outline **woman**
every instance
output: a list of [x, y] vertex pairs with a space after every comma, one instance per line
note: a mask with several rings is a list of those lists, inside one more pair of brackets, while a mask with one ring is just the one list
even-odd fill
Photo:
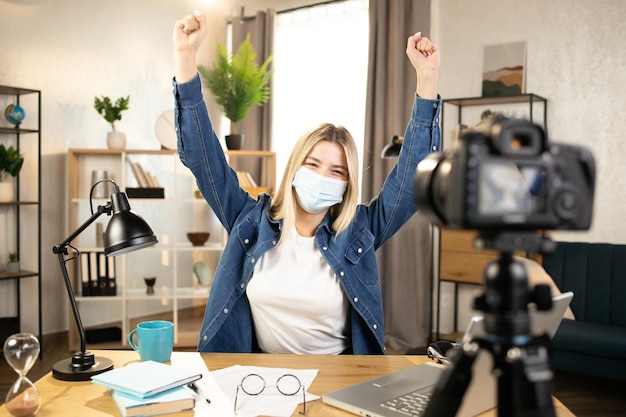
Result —
[[229, 167], [218, 139], [212, 127], [202, 95], [200, 79], [197, 73], [196, 53], [207, 32], [205, 15], [197, 12], [176, 22], [174, 30], [175, 64], [174, 94], [179, 157], [194, 174], [199, 188], [230, 236], [216, 271], [200, 334], [198, 351], [338, 354], [348, 352], [359, 354], [385, 353], [382, 302], [375, 250], [384, 244], [417, 210], [412, 193], [413, 176], [418, 162], [428, 154], [440, 150], [440, 135], [438, 123], [440, 100], [437, 93], [439, 52], [432, 42], [418, 33], [408, 38], [406, 53], [416, 71], [417, 85], [412, 114], [405, 133], [401, 155], [378, 196], [366, 205], [358, 204], [358, 165], [355, 143], [346, 129], [325, 123], [301, 137], [295, 145], [275, 198], [263, 194], [256, 200], [239, 187], [237, 176]]

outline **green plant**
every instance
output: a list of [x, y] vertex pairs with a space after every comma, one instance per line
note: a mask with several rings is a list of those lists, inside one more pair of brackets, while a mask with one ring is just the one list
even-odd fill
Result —
[[215, 97], [217, 103], [225, 115], [231, 122], [231, 134], [238, 134], [238, 129], [237, 123], [245, 117], [252, 106], [261, 106], [269, 100], [270, 92], [269, 82], [274, 70], [268, 70], [269, 63], [272, 59], [272, 54], [259, 66], [256, 61], [256, 52], [250, 40], [250, 34], [248, 34], [234, 55], [229, 53], [225, 45], [218, 43], [217, 52], [217, 60], [211, 69], [199, 64], [198, 70], [208, 87]]
[[98, 113], [103, 116], [106, 121], [111, 125], [113, 131], [115, 131], [115, 121], [119, 121], [122, 117], [121, 115], [122, 111], [128, 110], [129, 100], [129, 96], [121, 97], [116, 100], [115, 104], [111, 101], [109, 97], [103, 96], [101, 98], [97, 97], [94, 98], [94, 106]]
[[8, 176], [16, 177], [19, 173], [23, 165], [24, 157], [20, 154], [18, 150], [11, 146], [7, 148], [2, 144], [0, 144], [0, 183]]
[[484, 120], [490, 117], [496, 116], [497, 114], [497, 112], [490, 109], [486, 109], [481, 113], [480, 120]]
[[9, 262], [16, 262], [18, 261], [18, 257], [16, 252], [12, 252], [10, 253], [9, 254]]

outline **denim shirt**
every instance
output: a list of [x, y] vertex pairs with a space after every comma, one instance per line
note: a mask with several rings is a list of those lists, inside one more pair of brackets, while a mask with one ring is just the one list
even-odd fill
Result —
[[[200, 78], [196, 77], [185, 84], [173, 82], [175, 99], [175, 121], [180, 159], [194, 174], [198, 187], [228, 233], [227, 243], [217, 266], [200, 333], [198, 351], [251, 352], [257, 345], [246, 289], [257, 261], [267, 251], [275, 247], [280, 239], [282, 222], [270, 219], [271, 197], [262, 193], [256, 200], [240, 187], [235, 172], [229, 167], [219, 140], [213, 129], [202, 94]], [[417, 210], [412, 191], [414, 175], [418, 162], [430, 153], [439, 151], [441, 145], [439, 122], [441, 100], [426, 100], [415, 96], [411, 117], [405, 132], [402, 149], [396, 164], [388, 176], [380, 193], [367, 204], [359, 204], [354, 219], [348, 228], [338, 235], [331, 228], [331, 220], [328, 214], [315, 232], [316, 244], [325, 260], [337, 276], [350, 303], [349, 326], [351, 349], [354, 354], [385, 354], [383, 314], [380, 280], [375, 253]]]

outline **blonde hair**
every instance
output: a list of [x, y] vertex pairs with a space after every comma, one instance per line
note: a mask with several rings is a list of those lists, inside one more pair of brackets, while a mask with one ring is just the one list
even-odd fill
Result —
[[290, 232], [295, 224], [296, 202], [296, 197], [291, 186], [297, 170], [301, 167], [305, 159], [317, 143], [321, 141], [327, 141], [339, 144], [343, 149], [347, 160], [348, 176], [348, 184], [342, 202], [330, 208], [331, 226], [336, 233], [346, 230], [355, 215], [358, 202], [358, 155], [356, 146], [353, 138], [346, 128], [328, 123], [324, 123], [300, 137], [296, 143], [287, 163], [281, 183], [273, 201], [270, 211], [270, 217], [275, 220], [283, 220], [283, 237]]

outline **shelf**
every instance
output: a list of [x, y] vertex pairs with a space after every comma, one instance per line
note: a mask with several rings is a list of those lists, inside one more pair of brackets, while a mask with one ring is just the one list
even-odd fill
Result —
[[11, 206], [30, 205], [38, 205], [39, 203], [35, 201], [8, 201], [4, 202], [0, 202], [0, 206]]
[[200, 299], [207, 298], [210, 291], [210, 287], [203, 288], [197, 287], [178, 287], [175, 291], [170, 287], [155, 287], [155, 291], [154, 294], [147, 294], [145, 288], [137, 288], [127, 289], [124, 296], [120, 295], [110, 296], [77, 296], [76, 301], [104, 302], [130, 300], [142, 300], [151, 301], [165, 299], [181, 298], [188, 299]]
[[[6, 146], [14, 146], [23, 157], [25, 162], [15, 180], [15, 200], [0, 202], [0, 208], [7, 214], [6, 228], [1, 229], [5, 239], [5, 249], [9, 252], [17, 252], [20, 259], [20, 265], [24, 268], [16, 273], [0, 272], [0, 280], [2, 284], [0, 291], [0, 305], [15, 304], [15, 309], [10, 328], [0, 324], [0, 344], [12, 333], [28, 331], [36, 335], [41, 345], [40, 358], [43, 358], [42, 307], [42, 281], [41, 226], [42, 212], [41, 201], [42, 197], [41, 146], [42, 141], [41, 126], [41, 90], [0, 85], [0, 93], [7, 101], [25, 108], [26, 120], [17, 124], [0, 126], [0, 143]], [[36, 289], [32, 280], [24, 280], [36, 278]], [[30, 328], [24, 330], [23, 322]], [[37, 331], [31, 330], [36, 325]], [[23, 95], [28, 97], [22, 100]]]
[[8, 127], [0, 127], [0, 134], [21, 134], [38, 133], [39, 131], [35, 129], [26, 129], [20, 128], [17, 126], [12, 128]]
[[[203, 246], [193, 246], [189, 243], [177, 243], [174, 245], [169, 244], [164, 244], [160, 242], [154, 246], [143, 249], [142, 250], [143, 253], [152, 252], [159, 252], [164, 250], [173, 251], [195, 251], [208, 252], [221, 251], [224, 249], [224, 245], [221, 243], [207, 243]], [[104, 247], [85, 247], [80, 248], [82, 252], [100, 252], [104, 251]]]
[[184, 297], [189, 299], [196, 298], [208, 298], [210, 288], [180, 287], [176, 288], [175, 291], [171, 288], [155, 287], [155, 294], [147, 296], [145, 288], [130, 289], [126, 290], [126, 298], [134, 300], [151, 300], [159, 298], [173, 298], [175, 295], [178, 299]]
[[0, 272], [0, 280], [15, 279], [34, 277], [38, 277], [38, 273], [34, 271], [22, 270], [18, 271], [20, 272], [14, 273], [7, 273], [6, 271]]
[[37, 90], [24, 88], [8, 86], [0, 85], [0, 94], [9, 95], [23, 95], [35, 93], [39, 93], [41, 91]]
[[271, 151], [255, 150], [229, 150], [224, 153], [229, 157], [251, 157], [255, 158], [262, 157], [275, 157], [275, 152]]
[[466, 106], [504, 104], [528, 103], [531, 102], [547, 102], [546, 98], [530, 93], [526, 94], [511, 96], [487, 97], [473, 97], [461, 98], [445, 99], [443, 102], [456, 105], [460, 107]]
[[70, 150], [72, 154], [79, 155], [120, 155], [124, 154], [133, 155], [172, 155], [177, 154], [177, 150], [163, 149], [119, 149], [97, 148], [72, 148]]
[[224, 247], [224, 245], [220, 243], [207, 243], [202, 246], [194, 246], [189, 243], [183, 243], [175, 245], [179, 250], [200, 251], [213, 251], [217, 250], [221, 251]]
[[[177, 344], [197, 346], [200, 324], [186, 329], [181, 324], [190, 311], [194, 312], [197, 321], [201, 321], [210, 288], [194, 287], [193, 267], [196, 262], [203, 262], [214, 272], [226, 243], [227, 235], [223, 227], [204, 199], [195, 197], [196, 185], [194, 178], [180, 160], [176, 150], [102, 149], [68, 149], [68, 232], [75, 231], [97, 205], [105, 205], [109, 198], [89, 198], [91, 173], [95, 170], [105, 170], [122, 191], [134, 184], [135, 176], [128, 162], [137, 162], [159, 179], [160, 186], [164, 188], [165, 198], [129, 198], [132, 209], [147, 221], [157, 236], [159, 243], [152, 247], [117, 257], [115, 263], [117, 294], [112, 296], [76, 296], [79, 310], [87, 329], [97, 329], [111, 323], [120, 328], [125, 336], [139, 321], [158, 318], [174, 322]], [[275, 187], [275, 153], [270, 151], [226, 151], [230, 165], [260, 162], [257, 179], [265, 192]], [[81, 252], [103, 252], [102, 243], [97, 243], [94, 226], [77, 237], [73, 243]], [[186, 231], [209, 231], [211, 238], [202, 246], [193, 246], [186, 237]], [[79, 275], [83, 270], [76, 266], [69, 271], [71, 283], [81, 294], [82, 281]], [[146, 287], [141, 277], [158, 276], [154, 294], [146, 294]], [[69, 346], [76, 349], [79, 340], [78, 332], [71, 328]], [[127, 341], [106, 343], [106, 346], [127, 347]], [[106, 230], [107, 217], [102, 217], [102, 228]], [[99, 348], [101, 344], [88, 344], [89, 349]]]

